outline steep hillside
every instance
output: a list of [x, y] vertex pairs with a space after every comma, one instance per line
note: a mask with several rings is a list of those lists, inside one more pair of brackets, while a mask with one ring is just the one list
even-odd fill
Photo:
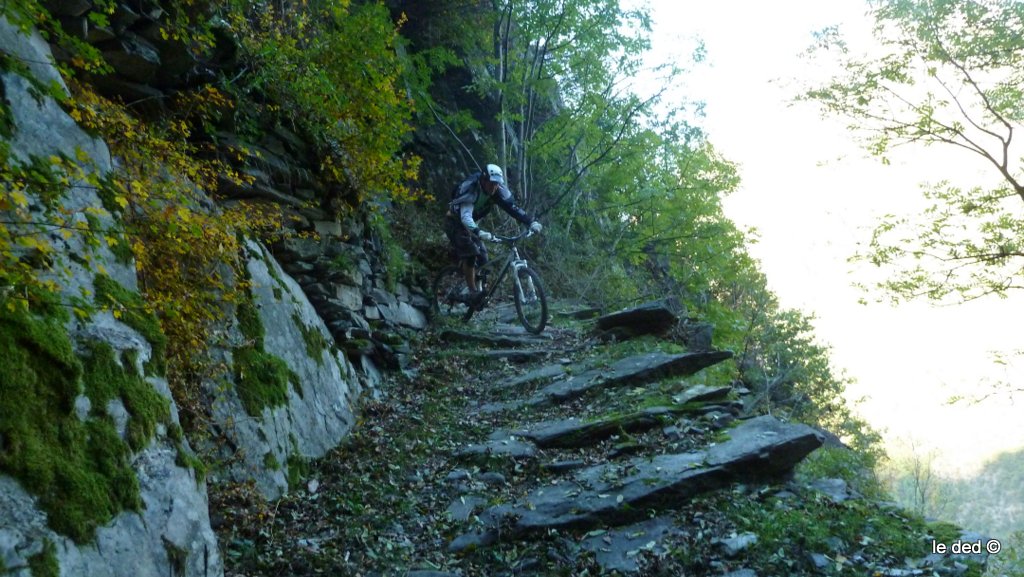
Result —
[[952, 525], [932, 524], [877, 499], [877, 489], [852, 452], [838, 445], [818, 450], [827, 436], [809, 426], [750, 414], [751, 392], [730, 378], [722, 363], [732, 355], [725, 351], [691, 351], [669, 338], [650, 335], [624, 341], [602, 339], [594, 321], [570, 320], [583, 310], [560, 303], [553, 327], [538, 338], [523, 332], [507, 299], [484, 312], [472, 325], [437, 326], [419, 346], [411, 372], [390, 380], [384, 401], [366, 406], [365, 422], [346, 443], [310, 469], [301, 489], [274, 504], [236, 494], [219, 503], [224, 522], [219, 530], [231, 571], [244, 575], [318, 574], [451, 576], [458, 575], [823, 575], [979, 575], [978, 558], [931, 554], [931, 541], [954, 543], [961, 535]]

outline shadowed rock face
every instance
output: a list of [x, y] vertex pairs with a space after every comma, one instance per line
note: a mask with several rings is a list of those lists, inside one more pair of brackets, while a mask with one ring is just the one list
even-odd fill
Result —
[[602, 316], [596, 320], [596, 328], [600, 331], [613, 333], [617, 337], [628, 337], [646, 334], [664, 334], [678, 323], [679, 318], [671, 306], [664, 301], [655, 301], [617, 312]]
[[729, 440], [702, 452], [670, 454], [632, 459], [624, 463], [609, 463], [580, 470], [569, 480], [534, 490], [518, 503], [494, 506], [480, 515], [484, 530], [461, 536], [451, 543], [450, 548], [454, 552], [495, 542], [499, 536], [510, 538], [561, 528], [584, 528], [607, 524], [621, 524], [644, 516], [649, 509], [673, 509], [691, 496], [732, 483], [773, 477], [786, 472], [823, 442], [818, 433], [806, 425], [784, 423], [771, 416], [763, 416], [743, 422], [729, 432]]

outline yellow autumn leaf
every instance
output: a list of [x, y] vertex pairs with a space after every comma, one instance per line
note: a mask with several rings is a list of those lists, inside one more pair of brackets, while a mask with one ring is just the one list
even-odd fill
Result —
[[11, 198], [14, 202], [14, 204], [20, 207], [28, 207], [28, 199], [24, 192], [16, 190], [10, 193]]

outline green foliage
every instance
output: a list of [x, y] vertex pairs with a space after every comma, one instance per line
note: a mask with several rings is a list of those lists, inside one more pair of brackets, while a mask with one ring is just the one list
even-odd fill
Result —
[[245, 340], [244, 344], [233, 349], [233, 368], [237, 393], [247, 413], [253, 416], [260, 416], [265, 407], [273, 407], [286, 404], [289, 384], [292, 380], [298, 385], [299, 378], [282, 359], [264, 351], [265, 330], [251, 294], [246, 291], [236, 310], [240, 331]]
[[809, 89], [801, 98], [820, 104], [824, 113], [847, 118], [867, 149], [888, 163], [887, 154], [899, 145], [937, 144], [966, 152], [965, 159], [980, 157], [998, 183], [964, 187], [941, 182], [924, 187], [930, 206], [921, 216], [886, 216], [877, 227], [868, 247], [854, 258], [893, 271], [890, 278], [875, 285], [896, 301], [921, 297], [937, 301], [968, 300], [991, 294], [1001, 295], [1022, 286], [1018, 280], [1024, 270], [1024, 251], [1018, 246], [1024, 227], [1020, 209], [1024, 196], [1024, 165], [1009, 150], [1012, 136], [1024, 119], [1024, 6], [1016, 2], [962, 2], [950, 0], [880, 0], [872, 3], [878, 56], [854, 57], [834, 29], [821, 33], [819, 52], [838, 47], [845, 72], [822, 86]]
[[370, 225], [384, 252], [383, 256], [385, 264], [386, 282], [388, 289], [393, 291], [397, 282], [403, 278], [408, 268], [408, 258], [401, 246], [392, 236], [389, 224], [384, 220], [384, 216], [375, 211], [370, 217]]
[[840, 447], [822, 447], [812, 453], [796, 467], [797, 479], [806, 480], [833, 478], [843, 479], [854, 490], [869, 499], [881, 499], [885, 497], [885, 491], [875, 472], [876, 460], [870, 453], [855, 451]]
[[162, 376], [166, 370], [166, 353], [167, 341], [158, 320], [138, 293], [130, 291], [106, 275], [100, 273], [94, 277], [95, 301], [97, 305], [111, 310], [115, 316], [140, 333], [152, 346], [152, 356], [147, 367], [147, 371], [151, 368], [154, 374]]
[[159, 394], [153, 387], [137, 374], [135, 365], [126, 365], [116, 359], [114, 351], [109, 345], [99, 342], [92, 342], [87, 344], [87, 350], [82, 357], [84, 367], [83, 380], [84, 389], [93, 404], [94, 417], [103, 417], [107, 401], [114, 399], [120, 399], [131, 416], [127, 425], [127, 439], [132, 451], [138, 451], [143, 449], [156, 432], [157, 424], [168, 422], [170, 418], [169, 401]]
[[238, 1], [229, 4], [227, 15], [239, 37], [245, 58], [253, 64], [252, 71], [234, 90], [247, 103], [238, 110], [244, 113], [267, 113], [277, 117], [292, 119], [313, 139], [323, 157], [322, 168], [326, 177], [346, 189], [344, 201], [356, 208], [366, 199], [407, 199], [416, 196], [405, 187], [418, 171], [418, 159], [400, 156], [409, 128], [412, 106], [399, 85], [403, 61], [394, 53], [398, 35], [385, 7], [377, 1], [350, 6], [349, 2], [304, 2], [291, 5], [262, 4], [257, 7]]
[[236, 389], [247, 413], [253, 416], [259, 416], [264, 408], [287, 404], [287, 393], [292, 373], [285, 362], [278, 357], [251, 347], [241, 347], [234, 350], [234, 370]]
[[[46, 158], [35, 156], [23, 161], [14, 158], [5, 142], [0, 142], [0, 185], [6, 192], [0, 196], [0, 285], [6, 286], [14, 294], [26, 294], [40, 290], [45, 293], [55, 293], [58, 280], [70, 273], [68, 263], [56, 255], [56, 239], [68, 240], [77, 235], [82, 241], [84, 254], [72, 255], [86, 265], [97, 269], [103, 266], [95, 261], [95, 249], [103, 245], [104, 233], [96, 223], [103, 210], [90, 206], [73, 211], [60, 206], [60, 202], [73, 182], [89, 186], [97, 183], [97, 177], [90, 169], [89, 159], [80, 151], [74, 159], [57, 153]], [[23, 299], [19, 304], [9, 300], [6, 306], [28, 306]], [[51, 275], [39, 275], [40, 270], [47, 270]]]
[[306, 347], [307, 356], [314, 361], [321, 367], [324, 363], [323, 352], [330, 349], [330, 344], [325, 336], [316, 328], [306, 324], [296, 312], [292, 317], [293, 321], [301, 333]]
[[987, 569], [984, 575], [994, 577], [1024, 577], [1024, 530], [1015, 532], [1007, 538], [1001, 539], [1002, 549], [998, 555], [990, 556]]
[[[53, 542], [48, 539], [44, 539], [42, 550], [38, 553], [29, 557], [28, 562], [28, 566], [32, 577], [59, 577], [60, 573], [59, 562], [56, 555], [56, 548]], [[2, 568], [2, 563], [0, 563], [0, 568]]]
[[281, 466], [278, 460], [275, 455], [272, 451], [268, 451], [264, 456], [263, 463], [266, 468], [270, 470], [279, 470]]
[[[873, 502], [857, 499], [834, 503], [823, 494], [806, 499], [789, 499], [772, 498], [765, 502], [739, 499], [724, 503], [726, 513], [740, 531], [754, 532], [758, 537], [757, 543], [744, 553], [749, 563], [757, 566], [765, 573], [778, 575], [823, 574], [822, 570], [814, 569], [806, 552], [827, 553], [837, 564], [825, 569], [824, 574], [846, 574], [871, 575], [866, 568], [851, 572], [852, 567], [844, 562], [866, 547], [870, 547], [873, 557], [881, 559], [919, 559], [928, 551], [928, 535], [936, 539], [956, 539], [956, 534], [949, 534], [947, 526], [930, 526], [921, 518], [897, 509], [881, 508]], [[980, 576], [982, 567], [976, 562], [969, 562], [966, 575]]]
[[308, 460], [296, 453], [293, 453], [288, 457], [286, 465], [287, 469], [287, 478], [289, 487], [292, 488], [298, 487], [303, 480], [310, 474], [310, 464]]
[[180, 467], [192, 469], [195, 473], [197, 485], [202, 485], [205, 481], [208, 470], [208, 466], [201, 458], [185, 448], [185, 446], [179, 441], [176, 448], [176, 453], [175, 464]]
[[236, 310], [236, 315], [238, 322], [239, 329], [246, 341], [247, 346], [251, 346], [262, 351], [264, 343], [265, 330], [257, 308], [250, 293], [246, 292], [245, 296], [238, 304]]

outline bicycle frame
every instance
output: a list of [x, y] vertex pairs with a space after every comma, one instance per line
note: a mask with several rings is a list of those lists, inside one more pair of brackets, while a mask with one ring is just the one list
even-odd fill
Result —
[[[532, 234], [528, 230], [514, 237], [492, 237], [492, 242], [508, 245], [508, 256], [491, 259], [476, 271], [477, 282], [481, 284], [480, 289], [484, 291], [480, 297], [471, 301], [467, 297], [470, 293], [465, 283], [463, 264], [454, 264], [439, 271], [432, 284], [432, 310], [439, 314], [453, 314], [456, 308], [464, 305], [466, 310], [458, 312], [463, 321], [468, 321], [474, 313], [485, 308], [511, 270], [513, 289], [512, 299], [516, 314], [525, 329], [530, 333], [540, 334], [548, 320], [547, 303], [542, 281], [537, 273], [531, 269], [515, 245], [517, 241]], [[447, 313], [441, 311], [447, 307]]]
[[[495, 237], [497, 243], [510, 245], [510, 249], [502, 267], [497, 273], [494, 281], [489, 283], [484, 292], [483, 301], [489, 300], [510, 270], [517, 270], [528, 267], [527, 261], [521, 257], [515, 243], [520, 239], [530, 236], [531, 232], [527, 231], [513, 237]], [[488, 277], [486, 270], [496, 268], [498, 260], [493, 259], [478, 269], [477, 273], [479, 279], [482, 272], [484, 278]], [[512, 275], [515, 289], [519, 295], [523, 294], [518, 275]]]

